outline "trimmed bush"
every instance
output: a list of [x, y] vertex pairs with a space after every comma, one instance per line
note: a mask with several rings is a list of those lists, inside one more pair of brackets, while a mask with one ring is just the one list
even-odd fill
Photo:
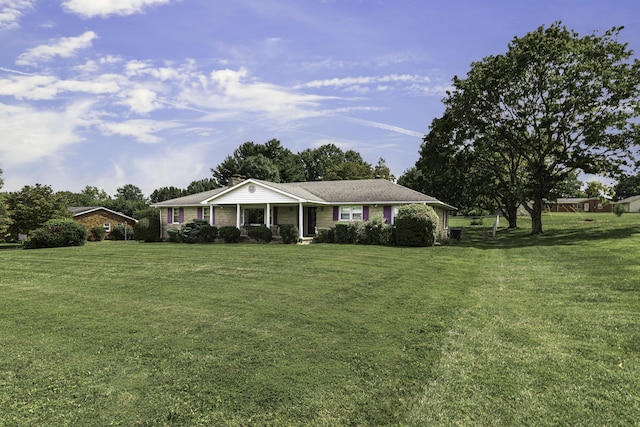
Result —
[[439, 219], [433, 208], [422, 204], [411, 204], [402, 206], [399, 209], [396, 221], [396, 245], [401, 246], [419, 247], [426, 246], [434, 246], [438, 232]]
[[112, 240], [130, 240], [134, 238], [134, 228], [127, 224], [118, 224], [113, 229], [110, 236]]
[[267, 243], [271, 242], [273, 235], [271, 229], [264, 225], [260, 225], [262, 226], [254, 227], [250, 228], [247, 233], [249, 237], [261, 243]]
[[178, 235], [179, 235], [180, 230], [175, 228], [171, 228], [167, 230], [168, 238], [169, 242], [177, 243], [180, 242]]
[[92, 228], [91, 228], [89, 236], [91, 241], [101, 241], [105, 239], [107, 233], [104, 227], [97, 226]]
[[393, 225], [387, 224], [383, 215], [375, 215], [362, 225], [359, 241], [363, 244], [376, 245], [385, 245], [387, 246], [391, 244], [393, 229]]
[[617, 203], [612, 206], [612, 211], [616, 216], [620, 217], [625, 211], [624, 207], [620, 204], [617, 204]]
[[299, 230], [295, 225], [291, 224], [284, 224], [280, 225], [279, 232], [283, 243], [286, 244], [297, 243]]
[[231, 226], [224, 226], [219, 228], [218, 232], [219, 236], [223, 239], [225, 243], [237, 243], [240, 241], [241, 231], [237, 227]]
[[26, 249], [51, 248], [55, 247], [82, 246], [86, 241], [88, 237], [88, 232], [85, 226], [75, 221], [68, 219], [60, 219], [47, 221], [44, 226], [34, 230], [31, 236], [23, 242], [23, 247]]
[[200, 243], [204, 242], [211, 243], [216, 239], [218, 228], [210, 226], [207, 220], [195, 219], [183, 224], [179, 230], [177, 236], [177, 241], [184, 243]]
[[317, 230], [317, 234], [315, 240], [318, 243], [334, 243], [335, 239], [335, 230], [332, 228], [319, 227]]
[[335, 243], [344, 244], [354, 244], [358, 242], [359, 228], [358, 224], [354, 223], [337, 223], [335, 229]]

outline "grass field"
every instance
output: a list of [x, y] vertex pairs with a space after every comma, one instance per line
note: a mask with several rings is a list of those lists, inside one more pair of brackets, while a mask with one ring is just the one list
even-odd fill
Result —
[[544, 236], [528, 236], [529, 222], [522, 221], [517, 231], [501, 230], [495, 240], [490, 239], [491, 218], [482, 226], [467, 226], [469, 219], [453, 218], [452, 225], [465, 226], [463, 240], [432, 248], [395, 248], [337, 245], [195, 245], [101, 242], [73, 248], [0, 251], [0, 425], [246, 426], [251, 425], [373, 425], [432, 426], [505, 425], [638, 426], [640, 415], [640, 215], [593, 214], [588, 216], [556, 214], [544, 216]]

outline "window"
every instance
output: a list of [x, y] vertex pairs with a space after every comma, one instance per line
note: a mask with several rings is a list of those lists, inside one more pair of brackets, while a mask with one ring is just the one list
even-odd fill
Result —
[[244, 224], [250, 225], [257, 224], [264, 224], [264, 209], [260, 208], [248, 208], [244, 210]]
[[172, 222], [172, 223], [176, 224], [180, 223], [180, 209], [178, 208], [173, 208], [173, 212], [172, 217], [173, 215]]
[[340, 206], [340, 212], [339, 219], [342, 221], [359, 221], [363, 219], [363, 206]]
[[202, 210], [203, 214], [202, 219], [209, 221], [210, 219], [210, 207], [204, 207]]
[[107, 233], [109, 233], [111, 230], [111, 226], [110, 222], [105, 222], [103, 225], [104, 228]]

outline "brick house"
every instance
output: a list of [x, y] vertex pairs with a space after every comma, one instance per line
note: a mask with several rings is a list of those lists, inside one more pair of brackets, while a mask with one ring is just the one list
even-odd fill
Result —
[[73, 214], [73, 219], [78, 222], [84, 225], [90, 234], [92, 228], [97, 227], [102, 227], [106, 230], [108, 238], [117, 225], [126, 224], [133, 227], [137, 221], [137, 220], [122, 213], [116, 212], [104, 207], [97, 207], [70, 207], [69, 209]]

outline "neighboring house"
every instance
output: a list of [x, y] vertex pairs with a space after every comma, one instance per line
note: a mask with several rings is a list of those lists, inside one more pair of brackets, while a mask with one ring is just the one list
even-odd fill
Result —
[[625, 210], [625, 212], [640, 212], [640, 195], [635, 195], [637, 196], [633, 196], [614, 202], [617, 204], [619, 204], [623, 206]]
[[441, 238], [445, 238], [448, 228], [448, 214], [455, 208], [432, 197], [383, 179], [276, 183], [255, 179], [248, 179], [226, 187], [152, 204], [161, 210], [161, 235], [164, 240], [168, 238], [168, 229], [180, 227], [182, 223], [195, 219], [204, 219], [216, 227], [231, 226], [243, 229], [253, 226], [265, 225], [277, 231], [279, 225], [290, 224], [297, 226], [300, 238], [315, 236], [318, 228], [331, 227], [340, 222], [365, 221], [376, 215], [383, 215], [387, 223], [394, 224], [400, 205], [419, 203], [433, 207], [440, 219]]
[[547, 203], [551, 212], [610, 212], [613, 210], [610, 202], [603, 203], [600, 198], [559, 198], [555, 201], [548, 201]]
[[108, 237], [117, 225], [126, 224], [134, 226], [137, 220], [121, 213], [113, 211], [104, 207], [70, 207], [69, 209], [73, 214], [73, 219], [78, 222], [84, 224], [90, 234], [92, 228], [97, 227], [104, 227]]

